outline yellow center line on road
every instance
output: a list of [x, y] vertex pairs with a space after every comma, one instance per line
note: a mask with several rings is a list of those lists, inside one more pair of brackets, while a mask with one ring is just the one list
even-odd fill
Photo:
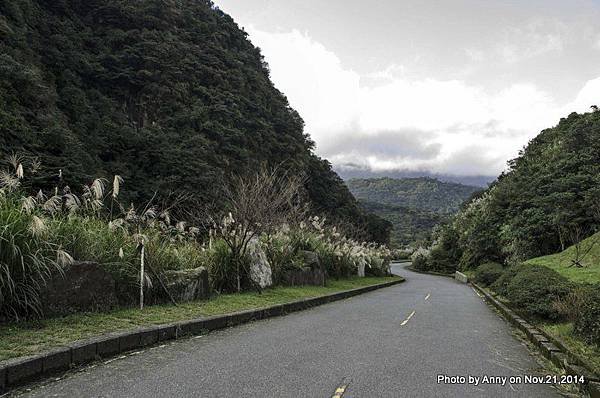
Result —
[[412, 318], [416, 311], [412, 311], [412, 313], [401, 323], [401, 327], [402, 326], [406, 325], [411, 318]]
[[425, 297], [425, 300], [428, 300], [430, 297], [430, 293], [426, 295], [428, 296]]
[[347, 385], [341, 385], [336, 389], [334, 395], [333, 393], [332, 398], [341, 398], [343, 395], [347, 387]]

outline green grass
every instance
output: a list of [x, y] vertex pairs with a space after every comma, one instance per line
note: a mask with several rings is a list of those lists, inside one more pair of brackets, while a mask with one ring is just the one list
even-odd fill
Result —
[[577, 267], [571, 266], [571, 260], [575, 258], [575, 248], [572, 246], [560, 253], [531, 259], [525, 262], [525, 264], [537, 264], [545, 266], [555, 270], [567, 278], [575, 282], [582, 283], [600, 283], [600, 232], [581, 242], [581, 251], [585, 252], [588, 247], [596, 240], [598, 241], [592, 248], [590, 252], [585, 256], [582, 262], [583, 267]]
[[0, 325], [0, 360], [33, 354], [78, 340], [116, 331], [167, 323], [206, 316], [228, 313], [286, 303], [300, 299], [313, 297], [399, 279], [398, 277], [370, 277], [362, 278], [355, 277], [341, 280], [330, 280], [326, 287], [313, 286], [291, 287], [278, 287], [265, 290], [261, 295], [255, 292], [221, 295], [207, 301], [198, 301], [181, 304], [177, 306], [169, 305], [158, 305], [146, 307], [143, 311], [134, 308], [122, 309], [107, 313], [96, 313], [76, 314], [60, 318], [48, 319], [32, 322], [26, 322]]
[[592, 366], [595, 373], [600, 375], [600, 347], [588, 344], [583, 341], [575, 335], [573, 333], [573, 327], [572, 323], [561, 323], [559, 324], [546, 324], [540, 325], [545, 332], [562, 340], [566, 346], [590, 365]]

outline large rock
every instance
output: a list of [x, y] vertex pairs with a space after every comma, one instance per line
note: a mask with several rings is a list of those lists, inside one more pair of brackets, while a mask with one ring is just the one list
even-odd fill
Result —
[[114, 278], [98, 264], [93, 262], [75, 262], [66, 268], [63, 274], [54, 274], [47, 282], [40, 292], [43, 313], [47, 316], [64, 315], [76, 312], [89, 311], [107, 311], [116, 307], [118, 303]]
[[[194, 269], [180, 270], [173, 270], [165, 271], [162, 276], [167, 289], [176, 302], [182, 302], [191, 301], [199, 299], [207, 299], [210, 294], [207, 270], [203, 267], [199, 267]], [[154, 289], [161, 288], [155, 283]]]
[[290, 286], [310, 285], [319, 286], [325, 286], [326, 282], [326, 272], [320, 269], [313, 269], [305, 268], [285, 271], [283, 274], [282, 281], [283, 285]]
[[288, 270], [283, 273], [282, 280], [282, 284], [290, 286], [307, 285], [324, 286], [326, 283], [326, 279], [327, 275], [316, 252], [303, 250], [298, 252], [303, 260], [304, 267], [298, 269]]
[[250, 265], [250, 277], [254, 283], [263, 288], [265, 288], [272, 285], [272, 271], [266, 255], [259, 242], [257, 239], [253, 239], [248, 246], [248, 254], [251, 262]]
[[309, 268], [312, 269], [322, 269], [321, 263], [319, 257], [317, 253], [312, 251], [301, 250], [299, 253], [303, 260], [304, 265]]

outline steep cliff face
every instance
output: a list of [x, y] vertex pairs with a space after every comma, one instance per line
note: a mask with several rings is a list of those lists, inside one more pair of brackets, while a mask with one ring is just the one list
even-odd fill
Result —
[[[269, 70], [258, 48], [253, 46], [231, 18], [206, 0], [17, 0], [0, 3], [0, 153], [23, 152], [38, 156], [48, 170], [61, 171], [68, 184], [78, 185], [98, 176], [122, 175], [126, 182], [128, 199], [141, 203], [157, 192], [162, 195], [183, 190], [193, 193], [196, 201], [219, 202], [214, 186], [220, 185], [226, 175], [255, 169], [263, 164], [284, 166], [310, 176], [307, 187], [316, 210], [331, 210], [334, 217], [364, 218], [352, 197], [329, 165], [312, 153], [313, 143], [303, 132], [303, 121], [269, 80]], [[324, 194], [313, 187], [328, 186], [330, 191]], [[39, 184], [51, 185], [52, 181], [45, 177]]]

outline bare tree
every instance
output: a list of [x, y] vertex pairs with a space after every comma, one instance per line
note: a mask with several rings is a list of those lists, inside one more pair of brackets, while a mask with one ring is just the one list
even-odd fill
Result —
[[304, 197], [304, 176], [285, 171], [278, 167], [272, 170], [263, 167], [256, 174], [232, 177], [223, 189], [223, 197], [226, 204], [225, 209], [216, 220], [212, 215], [208, 217], [213, 233], [224, 241], [231, 251], [236, 270], [237, 291], [241, 290], [242, 273], [248, 273], [243, 260], [247, 254], [249, 242], [264, 233], [269, 234], [281, 225], [299, 222], [306, 215], [306, 207]]
[[580, 268], [584, 266], [582, 262], [584, 259], [591, 251], [597, 243], [599, 239], [596, 237], [589, 241], [585, 248], [582, 245], [582, 243], [585, 239], [591, 232], [586, 233], [582, 227], [577, 225], [568, 229], [569, 238], [572, 243], [575, 250], [574, 258], [571, 259], [571, 265], [569, 266], [574, 266]]

